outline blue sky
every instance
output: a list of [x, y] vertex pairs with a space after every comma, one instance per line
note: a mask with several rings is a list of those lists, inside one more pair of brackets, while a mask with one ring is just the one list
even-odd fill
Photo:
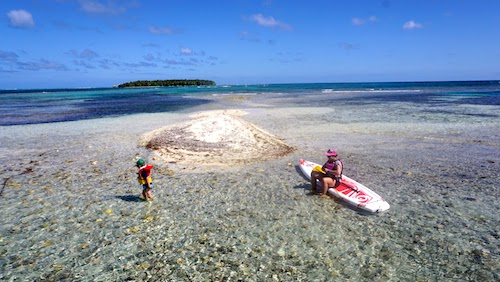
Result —
[[135, 0], [9, 0], [0, 2], [0, 89], [23, 88], [90, 87], [106, 87], [130, 81], [147, 79], [209, 79], [221, 84], [291, 83], [300, 82], [367, 82], [378, 81], [479, 80], [500, 79], [500, 1], [494, 0], [349, 0], [197, 0], [173, 0], [157, 1]]

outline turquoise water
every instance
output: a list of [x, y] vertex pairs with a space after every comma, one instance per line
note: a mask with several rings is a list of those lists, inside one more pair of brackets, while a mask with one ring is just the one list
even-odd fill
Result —
[[[0, 178], [3, 182], [0, 191], [0, 281], [384, 281], [500, 281], [500, 223], [499, 219], [500, 147], [498, 82], [439, 82], [435, 83], [349, 84], [303, 84], [217, 87], [211, 88], [174, 88], [5, 91], [0, 94], [1, 122], [7, 125], [6, 112], [11, 123], [45, 123], [19, 126], [0, 126]], [[248, 112], [243, 118], [297, 148], [296, 152], [280, 158], [219, 171], [208, 171], [199, 166], [200, 160], [188, 160], [187, 164], [164, 162], [153, 152], [137, 144], [141, 135], [162, 127], [190, 120], [192, 112], [236, 108]], [[377, 192], [391, 205], [390, 211], [375, 215], [366, 214], [338, 200], [322, 199], [309, 195], [310, 185], [297, 166], [300, 158], [324, 162], [324, 149], [337, 147], [345, 166], [345, 174]], [[138, 200], [142, 189], [136, 181], [135, 159], [142, 156], [154, 165], [155, 201], [147, 203]], [[167, 113], [133, 115], [154, 110]], [[78, 122], [53, 122], [74, 119]]]
[[[292, 98], [307, 94], [338, 94], [335, 101], [348, 99], [353, 103], [383, 103], [389, 101], [398, 101], [434, 104], [461, 104], [500, 105], [500, 81], [461, 81], [459, 82], [403, 82], [381, 83], [327, 83], [293, 84], [245, 85], [226, 85], [211, 87], [165, 87], [141, 88], [49, 89], [11, 90], [0, 90], [0, 125], [12, 125], [45, 123], [80, 120], [141, 113], [153, 113], [178, 111], [191, 107], [211, 103], [207, 96], [222, 95], [271, 95], [288, 96]], [[331, 102], [317, 99], [316, 104], [321, 105]]]

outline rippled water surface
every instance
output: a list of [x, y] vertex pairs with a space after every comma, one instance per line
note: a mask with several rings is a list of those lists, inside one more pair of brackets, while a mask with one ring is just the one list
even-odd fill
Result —
[[[333, 91], [321, 91], [309, 94], [271, 93], [260, 95], [209, 95], [206, 102], [176, 112], [136, 114], [75, 121], [0, 127], [0, 153], [2, 186], [0, 228], [0, 281], [235, 281], [499, 281], [499, 236], [500, 132], [498, 128], [500, 109], [498, 103], [485, 102], [479, 98], [432, 94], [410, 95], [370, 93], [344, 94]], [[197, 110], [239, 108], [249, 112], [243, 118], [276, 135], [298, 149], [292, 154], [280, 159], [227, 169], [208, 169], [189, 165], [163, 163], [147, 150], [136, 145], [141, 134], [159, 127], [189, 119], [188, 114]], [[337, 148], [345, 164], [345, 173], [383, 196], [392, 206], [387, 213], [371, 215], [338, 201], [309, 195], [309, 185], [298, 169], [299, 158], [324, 162], [323, 150], [330, 147]], [[139, 155], [154, 164], [154, 202], [143, 202], [139, 197], [141, 191], [135, 179], [134, 161]]]

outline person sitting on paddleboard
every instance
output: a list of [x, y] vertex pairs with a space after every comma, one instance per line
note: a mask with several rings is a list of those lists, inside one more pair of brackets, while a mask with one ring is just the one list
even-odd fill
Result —
[[322, 198], [328, 197], [327, 194], [328, 189], [337, 187], [341, 183], [343, 168], [343, 163], [338, 157], [336, 150], [330, 149], [325, 152], [325, 155], [329, 158], [322, 167], [322, 172], [317, 171], [313, 170], [311, 173], [311, 179], [312, 193], [316, 194], [316, 181], [321, 180], [322, 182], [323, 190], [321, 194]]
[[142, 195], [143, 195], [144, 200], [153, 199], [152, 192], [151, 194], [151, 190], [153, 183], [152, 184], [151, 170], [153, 169], [153, 165], [149, 164], [146, 164], [144, 160], [140, 159], [136, 161], [136, 165], [139, 169], [138, 174], [138, 181], [143, 187]]

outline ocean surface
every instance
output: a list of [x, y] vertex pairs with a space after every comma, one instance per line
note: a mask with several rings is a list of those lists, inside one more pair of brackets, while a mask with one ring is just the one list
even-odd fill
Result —
[[[131, 88], [52, 89], [8, 90], [0, 90], [0, 126], [11, 125], [45, 123], [80, 120], [141, 113], [154, 113], [178, 111], [212, 102], [206, 96], [229, 95], [274, 95], [296, 97], [313, 94], [338, 94], [338, 99], [349, 99], [354, 103], [369, 103], [375, 101], [381, 102], [398, 100], [430, 105], [457, 104], [500, 105], [500, 81], [457, 81], [455, 82], [403, 82], [381, 83], [322, 83], [300, 84], [236, 85], [227, 85], [211, 87], [165, 87]], [[353, 99], [353, 95], [357, 95], [358, 99]], [[320, 104], [322, 100], [314, 100]]]
[[[495, 81], [461, 82], [293, 84], [174, 88], [1, 90], [0, 95], [0, 233], [0, 281], [389, 281], [500, 281], [500, 81]], [[241, 118], [274, 135], [297, 150], [286, 156], [245, 165], [208, 170], [197, 160], [181, 163], [166, 162], [137, 142], [141, 136], [158, 128], [191, 120], [192, 114], [203, 110], [240, 109], [248, 113]], [[345, 166], [344, 173], [382, 196], [392, 206], [386, 213], [368, 214], [339, 200], [320, 198], [309, 193], [310, 185], [298, 167], [299, 159], [305, 159], [320, 163], [325, 161], [324, 150], [336, 147]], [[154, 202], [141, 202], [134, 163], [140, 156], [154, 165]]]

